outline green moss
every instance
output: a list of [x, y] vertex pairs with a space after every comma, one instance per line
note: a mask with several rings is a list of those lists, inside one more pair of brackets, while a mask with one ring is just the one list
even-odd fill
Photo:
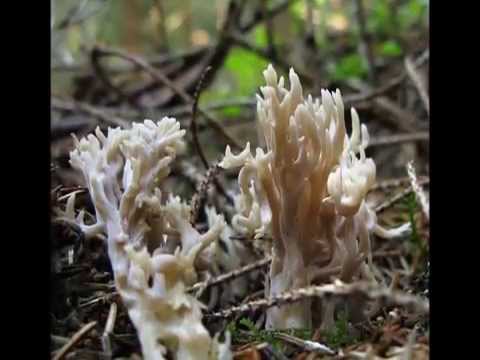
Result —
[[252, 320], [248, 318], [241, 318], [238, 323], [232, 322], [228, 324], [227, 329], [231, 333], [233, 341], [238, 343], [259, 342], [266, 342], [272, 345], [273, 348], [279, 351], [282, 351], [283, 343], [275, 336], [280, 333], [295, 336], [304, 340], [311, 340], [313, 335], [313, 331], [309, 329], [297, 329], [275, 330], [265, 330], [257, 328]]
[[332, 330], [325, 332], [325, 338], [328, 345], [334, 348], [338, 348], [344, 346], [354, 343], [357, 340], [348, 332], [348, 317], [346, 312], [340, 312], [336, 321], [335, 326]]

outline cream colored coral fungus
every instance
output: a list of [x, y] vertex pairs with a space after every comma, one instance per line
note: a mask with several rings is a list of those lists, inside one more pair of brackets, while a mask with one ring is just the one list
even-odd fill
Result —
[[[305, 97], [297, 74], [291, 69], [289, 75], [290, 89], [285, 89], [283, 76], [279, 79], [271, 64], [264, 73], [266, 82], [257, 98], [258, 125], [266, 145], [266, 150], [257, 147], [254, 157], [250, 151], [250, 144], [239, 155], [233, 155], [229, 147], [220, 166], [227, 168], [241, 167], [238, 179], [241, 192], [237, 199], [239, 213], [232, 220], [237, 231], [258, 235], [269, 233], [273, 239], [272, 258], [267, 295], [271, 297], [292, 289], [329, 281], [335, 277], [347, 282], [362, 277], [371, 277], [368, 267], [371, 255], [370, 246], [370, 232], [375, 231], [389, 235], [389, 231], [377, 227], [375, 213], [365, 203], [365, 196], [375, 181], [376, 168], [372, 159], [366, 157], [365, 152], [369, 138], [365, 125], [360, 126], [358, 114], [351, 108], [352, 134], [347, 136], [344, 118], [344, 106], [339, 89], [334, 93], [322, 89], [321, 99], [313, 99], [310, 95]], [[303, 328], [311, 326], [312, 314], [309, 300], [294, 304], [270, 309], [267, 314], [267, 328]], [[327, 306], [323, 310], [323, 321], [332, 323], [333, 309]]]
[[[85, 226], [82, 215], [77, 219], [82, 227], [89, 230], [89, 236], [96, 232], [105, 232], [107, 236], [108, 252], [112, 265], [116, 286], [127, 308], [131, 319], [137, 330], [145, 359], [165, 359], [168, 351], [174, 359], [231, 359], [228, 343], [223, 345], [212, 339], [202, 323], [201, 303], [185, 291], [196, 281], [195, 261], [200, 252], [219, 236], [225, 225], [223, 218], [212, 216], [210, 231], [200, 235], [188, 222], [190, 208], [178, 198], [170, 196], [166, 204], [162, 204], [162, 196], [158, 186], [169, 174], [170, 166], [178, 151], [184, 147], [183, 137], [185, 132], [174, 118], [165, 118], [156, 123], [147, 119], [144, 123], [133, 124], [131, 129], [109, 129], [106, 136], [97, 128], [96, 133], [80, 140], [75, 139], [76, 149], [70, 153], [71, 165], [82, 172], [96, 211], [97, 225]], [[67, 217], [74, 218], [73, 207], [70, 201]]]

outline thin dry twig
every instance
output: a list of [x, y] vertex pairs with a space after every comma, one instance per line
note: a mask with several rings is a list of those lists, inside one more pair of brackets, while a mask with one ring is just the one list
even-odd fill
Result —
[[398, 250], [393, 250], [389, 251], [377, 251], [372, 254], [373, 259], [385, 258], [392, 257], [397, 257], [402, 255], [402, 251]]
[[93, 48], [90, 54], [90, 62], [95, 75], [103, 84], [106, 88], [111, 91], [117, 96], [119, 100], [123, 100], [127, 101], [130, 105], [135, 106], [135, 105], [123, 90], [119, 87], [114, 84], [103, 67], [101, 63], [101, 53], [99, 53], [97, 48]]
[[102, 337], [102, 342], [103, 351], [110, 359], [112, 356], [111, 335], [113, 331], [115, 325], [117, 313], [117, 304], [113, 301], [110, 306], [110, 308], [107, 320], [104, 331]]
[[[383, 95], [394, 88], [399, 85], [404, 81], [407, 76], [407, 72], [403, 71], [401, 74], [393, 78], [384, 85], [375, 89], [371, 90], [358, 94], [350, 95], [345, 95], [344, 100], [345, 104], [350, 103], [361, 102], [373, 99], [374, 98]], [[422, 66], [429, 58], [429, 49], [427, 48], [414, 62], [414, 66], [417, 67]]]
[[413, 161], [410, 161], [407, 165], [407, 172], [410, 179], [411, 187], [417, 198], [420, 203], [423, 212], [427, 220], [429, 220], [429, 204], [426, 197], [425, 193], [419, 183], [414, 166], [413, 165]]
[[217, 285], [229, 281], [266, 266], [271, 263], [271, 257], [268, 257], [247, 265], [240, 268], [224, 274], [214, 278], [211, 278], [206, 281], [195, 284], [186, 291], [192, 291], [190, 292], [201, 290], [202, 292], [206, 289], [212, 286]]
[[192, 133], [193, 143], [198, 154], [205, 168], [205, 169], [209, 169], [210, 166], [201, 146], [198, 137], [197, 123], [196, 121], [198, 110], [198, 105], [202, 89], [204, 79], [207, 74], [212, 68], [208, 65], [202, 73], [197, 85], [194, 96], [194, 101], [192, 107], [192, 113], [190, 127]]
[[60, 360], [64, 358], [67, 353], [71, 350], [73, 346], [79, 342], [84, 336], [94, 328], [97, 323], [96, 321], [92, 321], [84, 326], [72, 336], [68, 343], [67, 343], [57, 352], [53, 358], [53, 360]]
[[[103, 56], [114, 56], [123, 59], [132, 63], [139, 67], [151, 76], [154, 80], [170, 89], [182, 99], [186, 104], [194, 104], [194, 98], [184, 89], [178, 86], [160, 71], [152, 67], [149, 63], [139, 56], [130, 54], [118, 49], [107, 48], [97, 45], [94, 49], [97, 53]], [[199, 108], [198, 111], [205, 119], [209, 125], [223, 137], [227, 143], [231, 145], [237, 149], [241, 149], [241, 147], [236, 140], [231, 137], [215, 119], [203, 110]]]
[[206, 181], [202, 181], [200, 185], [199, 190], [194, 198], [195, 202], [194, 201], [195, 206], [192, 206], [191, 223], [194, 224], [198, 216], [200, 206], [204, 199], [210, 182], [214, 183], [218, 191], [226, 198], [229, 203], [233, 204], [233, 200], [227, 193], [219, 181], [216, 177], [219, 169], [217, 166], [211, 167], [201, 146], [198, 136], [198, 132], [196, 119], [198, 111], [198, 105], [204, 82], [206, 76], [211, 69], [211, 66], [207, 66], [202, 73], [197, 85], [194, 96], [194, 101], [192, 107], [192, 112], [190, 128], [192, 133], [193, 142], [202, 163], [207, 170]]
[[[378, 205], [375, 209], [375, 210], [377, 214], [387, 209], [393, 205], [413, 192], [413, 190], [411, 186], [403, 190], [391, 198]], [[429, 178], [425, 179], [421, 180], [420, 179], [418, 183], [422, 185], [430, 183], [429, 182]]]
[[204, 179], [199, 183], [197, 191], [192, 198], [191, 203], [190, 224], [195, 224], [198, 218], [200, 211], [200, 209], [206, 197], [209, 186], [213, 181], [218, 191], [233, 205], [233, 199], [226, 192], [216, 177], [220, 168], [217, 166], [210, 166], [207, 171]]
[[101, 2], [94, 2], [97, 6], [93, 8], [86, 7], [88, 0], [79, 1], [73, 6], [69, 9], [64, 19], [63, 19], [55, 26], [53, 30], [61, 31], [66, 29], [71, 26], [80, 24], [100, 12], [105, 4]]
[[130, 54], [123, 51], [123, 50], [104, 47], [97, 45], [91, 51], [96, 53], [98, 57], [103, 56], [108, 56], [117, 57], [125, 60], [132, 63], [143, 70], [147, 73], [158, 82], [163, 85], [169, 88], [181, 97], [184, 102], [189, 103], [193, 102], [193, 99], [183, 88], [179, 87], [159, 70], [152, 67], [146, 60], [139, 56]]
[[113, 298], [119, 295], [120, 294], [116, 291], [111, 291], [113, 292], [107, 293], [105, 294], [88, 301], [79, 304], [78, 308], [83, 308], [91, 306], [97, 304], [101, 302], [105, 303], [108, 301], [113, 301]]
[[64, 100], [53, 97], [51, 101], [52, 108], [55, 109], [65, 111], [78, 111], [96, 118], [104, 122], [108, 125], [119, 126], [122, 128], [130, 128], [130, 122], [115, 115], [102, 110], [87, 103], [71, 100]]
[[69, 192], [63, 195], [58, 197], [57, 200], [59, 202], [66, 200], [75, 194], [75, 195], [83, 193], [87, 193], [85, 192], [89, 191], [85, 188], [80, 188], [70, 192]]
[[257, 300], [214, 313], [206, 314], [207, 317], [218, 318], [229, 318], [237, 313], [241, 313], [258, 309], [263, 310], [274, 306], [278, 306], [295, 302], [310, 298], [327, 298], [338, 297], [343, 298], [355, 295], [363, 297], [370, 300], [377, 300], [384, 306], [391, 305], [406, 306], [417, 312], [429, 314], [429, 303], [422, 298], [398, 291], [393, 291], [387, 288], [364, 282], [359, 282], [348, 284], [338, 281], [334, 284], [318, 286], [312, 286], [293, 290], [272, 298]]
[[284, 341], [302, 348], [302, 350], [321, 354], [334, 355], [335, 351], [331, 349], [327, 346], [318, 342], [314, 341], [304, 340], [295, 336], [287, 334], [280, 332], [274, 332], [273, 337], [280, 339]]
[[[370, 190], [370, 191], [381, 190], [385, 190], [406, 185], [410, 183], [410, 180], [408, 176], [403, 177], [381, 180], [376, 183]], [[428, 179], [428, 176], [421, 176], [419, 177], [420, 181], [425, 181], [425, 179]]]
[[376, 146], [399, 144], [407, 142], [424, 141], [429, 141], [429, 132], [426, 131], [422, 132], [392, 135], [390, 136], [384, 136], [370, 139], [369, 145], [373, 147]]
[[[383, 121], [391, 127], [394, 127], [402, 131], [410, 133], [415, 133], [418, 131], [417, 126], [418, 122], [414, 113], [407, 109], [398, 105], [397, 103], [386, 96], [380, 95], [380, 96], [372, 98], [371, 105], [379, 112], [387, 116], [379, 116], [377, 120]], [[369, 84], [357, 79], [356, 80], [347, 81], [351, 87], [362, 92], [368, 92], [373, 89]], [[345, 103], [349, 104], [346, 100]]]
[[255, 13], [252, 19], [247, 23], [242, 25], [239, 30], [243, 33], [248, 32], [255, 27], [258, 23], [267, 19], [273, 19], [273, 18], [289, 8], [290, 5], [298, 0], [286, 0], [279, 4], [275, 7], [265, 12], [260, 11]]
[[405, 65], [406, 73], [412, 81], [416, 88], [419, 93], [421, 99], [428, 114], [430, 113], [429, 108], [429, 97], [425, 85], [420, 76], [417, 70], [415, 65], [411, 59], [407, 57], [405, 60]]

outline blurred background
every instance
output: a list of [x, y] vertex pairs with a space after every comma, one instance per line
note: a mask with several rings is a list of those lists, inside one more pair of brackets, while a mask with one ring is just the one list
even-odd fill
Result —
[[[77, 183], [69, 174], [67, 159], [72, 144], [69, 133], [86, 134], [95, 127], [122, 126], [147, 118], [158, 119], [166, 115], [177, 117], [184, 126], [189, 126], [196, 87], [203, 75], [202, 93], [199, 100], [198, 137], [209, 161], [217, 161], [228, 143], [244, 144], [247, 140], [255, 142], [255, 94], [263, 83], [262, 72], [270, 62], [284, 76], [292, 66], [300, 76], [306, 92], [319, 96], [321, 88], [341, 89], [347, 108], [354, 106], [359, 112], [361, 121], [367, 123], [372, 139], [369, 155], [376, 159], [379, 178], [406, 176], [405, 167], [408, 160], [415, 160], [419, 174], [428, 174], [428, 89], [429, 5], [427, 0], [246, 0], [242, 1], [210, 0], [197, 1], [189, 0], [52, 0], [52, 42], [51, 65], [52, 97], [52, 163], [66, 171], [55, 174], [60, 183]], [[212, 69], [205, 75], [208, 65]]]

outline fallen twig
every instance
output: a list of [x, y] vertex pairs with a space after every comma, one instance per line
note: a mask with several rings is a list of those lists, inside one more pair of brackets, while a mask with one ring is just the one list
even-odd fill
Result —
[[[130, 62], [138, 66], [151, 76], [154, 80], [170, 89], [182, 99], [186, 104], [194, 104], [194, 98], [184, 89], [178, 86], [160, 71], [152, 67], [149, 63], [139, 56], [127, 53], [121, 50], [97, 46], [94, 49], [97, 53], [106, 56], [115, 56]], [[236, 140], [231, 137], [216, 120], [215, 120], [207, 113], [203, 110], [199, 108], [198, 111], [205, 119], [210, 126], [214, 129], [230, 144], [237, 149], [241, 149], [241, 147]]]
[[130, 122], [119, 117], [113, 114], [111, 114], [101, 109], [86, 103], [72, 100], [63, 100], [56, 98], [52, 98], [51, 102], [52, 108], [59, 110], [68, 111], [78, 111], [96, 118], [104, 122], [109, 125], [118, 126], [122, 128], [129, 128]]
[[429, 141], [429, 132], [423, 132], [411, 133], [386, 136], [376, 138], [372, 138], [368, 144], [373, 147], [376, 146], [389, 145], [403, 143], [407, 142], [422, 141]]
[[117, 311], [117, 304], [113, 301], [110, 306], [110, 308], [108, 316], [103, 335], [102, 336], [102, 343], [103, 351], [107, 357], [111, 358], [112, 356], [111, 335], [113, 332], [114, 326], [116, 321]]
[[430, 113], [429, 108], [429, 97], [425, 85], [422, 80], [416, 69], [416, 67], [410, 58], [406, 57], [405, 60], [405, 66], [406, 72], [409, 77], [412, 81], [419, 93], [421, 99], [428, 114]]
[[119, 100], [123, 100], [127, 101], [130, 105], [135, 106], [135, 104], [120, 87], [114, 85], [107, 73], [104, 69], [101, 63], [101, 54], [97, 48], [93, 48], [90, 54], [90, 61], [95, 75], [103, 84], [107, 89], [113, 92], [117, 96]]
[[208, 279], [207, 281], [194, 284], [193, 286], [188, 289], [188, 291], [196, 291], [200, 290], [202, 292], [209, 287], [225, 282], [230, 281], [236, 278], [253, 271], [268, 265], [271, 261], [270, 257], [261, 260], [247, 265], [238, 269], [232, 271], [228, 273], [223, 274], [217, 277]]
[[[367, 101], [379, 96], [383, 95], [394, 88], [399, 85], [404, 81], [407, 76], [406, 70], [401, 73], [401, 74], [393, 78], [381, 87], [358, 94], [351, 95], [347, 95], [343, 98], [345, 103], [351, 103]], [[424, 64], [429, 58], [429, 49], [427, 48], [414, 62], [414, 66], [418, 67]]]
[[[370, 191], [381, 190], [386, 190], [393, 187], [398, 187], [406, 185], [410, 183], [410, 180], [408, 176], [404, 177], [397, 178], [381, 180], [376, 183], [370, 190]], [[419, 177], [420, 181], [424, 181], [429, 178], [427, 177], [429, 176], [421, 176]]]
[[217, 312], [206, 314], [207, 317], [218, 318], [228, 318], [236, 314], [259, 309], [263, 310], [275, 306], [296, 302], [308, 298], [318, 298], [347, 297], [353, 295], [362, 296], [370, 300], [379, 300], [383, 305], [392, 304], [410, 307], [414, 310], [423, 313], [429, 313], [429, 303], [419, 297], [371, 284], [363, 282], [348, 284], [338, 281], [334, 284], [318, 286], [311, 286], [306, 288], [296, 289], [278, 296], [267, 299], [263, 299], [254, 301]]
[[304, 340], [294, 336], [280, 332], [274, 332], [273, 337], [277, 338], [300, 347], [305, 351], [309, 351], [315, 352], [321, 354], [334, 355], [336, 352], [325, 345], [314, 341]]
[[411, 187], [417, 198], [417, 199], [420, 203], [423, 212], [427, 220], [429, 220], [429, 204], [426, 198], [425, 192], [423, 190], [419, 183], [412, 161], [410, 161], [407, 165], [407, 169], [408, 175], [410, 179]]
[[194, 97], [194, 101], [192, 107], [192, 113], [190, 127], [192, 133], [193, 143], [205, 169], [209, 169], [210, 166], [208, 162], [198, 139], [198, 136], [196, 119], [198, 111], [198, 107], [199, 99], [201, 94], [203, 82], [207, 73], [212, 69], [209, 65], [203, 72], [198, 82], [195, 92]]
[[72, 336], [72, 338], [57, 352], [53, 358], [53, 360], [59, 360], [64, 358], [66, 354], [70, 351], [72, 347], [76, 344], [90, 331], [94, 328], [97, 323], [96, 321], [92, 321], [84, 326]]
[[233, 204], [233, 198], [226, 192], [221, 184], [216, 177], [220, 168], [217, 166], [212, 166], [207, 169], [205, 177], [199, 184], [196, 192], [192, 198], [191, 203], [191, 207], [190, 222], [192, 225], [196, 223], [200, 210], [201, 206], [206, 198], [207, 192], [209, 185], [213, 182], [220, 194], [224, 196], [230, 204]]
[[[400, 200], [409, 195], [413, 191], [411, 186], [410, 186], [397, 194], [391, 198], [380, 204], [375, 208], [375, 210], [377, 214], [385, 210], [393, 205]], [[429, 182], [429, 178], [419, 181], [419, 184], [428, 184]]]
[[240, 31], [243, 33], [248, 32], [252, 29], [261, 21], [268, 19], [272, 19], [279, 14], [289, 8], [290, 5], [298, 0], [286, 0], [279, 4], [274, 8], [265, 12], [260, 11], [255, 13], [252, 19], [247, 23], [240, 26]]

